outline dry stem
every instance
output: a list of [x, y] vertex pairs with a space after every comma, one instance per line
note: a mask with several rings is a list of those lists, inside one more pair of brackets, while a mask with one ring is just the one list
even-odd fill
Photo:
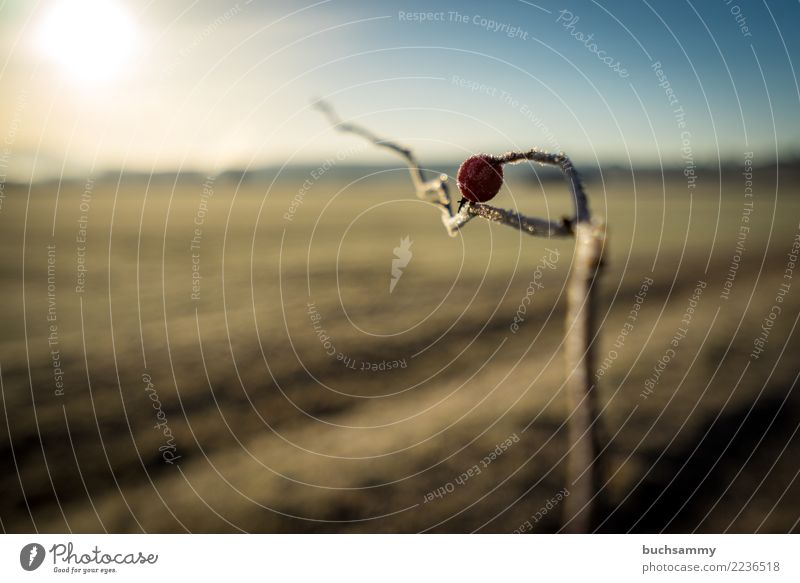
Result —
[[381, 138], [359, 125], [343, 121], [327, 103], [318, 100], [314, 105], [324, 113], [336, 130], [358, 135], [378, 146], [391, 150], [406, 160], [418, 198], [431, 200], [441, 207], [443, 225], [452, 237], [475, 216], [514, 228], [529, 235], [545, 237], [575, 237], [576, 243], [572, 267], [567, 286], [567, 304], [565, 330], [566, 389], [571, 413], [569, 425], [569, 450], [567, 472], [570, 494], [565, 501], [565, 529], [569, 532], [590, 532], [594, 519], [593, 514], [600, 490], [599, 435], [599, 410], [596, 386], [594, 380], [593, 352], [592, 348], [595, 332], [597, 278], [602, 265], [602, 254], [605, 244], [605, 228], [601, 223], [592, 221], [588, 201], [578, 174], [568, 157], [562, 153], [553, 154], [534, 149], [523, 152], [510, 152], [491, 158], [505, 165], [528, 161], [559, 167], [568, 183], [574, 207], [574, 217], [557, 222], [523, 215], [515, 211], [500, 209], [487, 204], [469, 202], [455, 212], [447, 185], [448, 178], [444, 173], [427, 181], [412, 151], [391, 141]]

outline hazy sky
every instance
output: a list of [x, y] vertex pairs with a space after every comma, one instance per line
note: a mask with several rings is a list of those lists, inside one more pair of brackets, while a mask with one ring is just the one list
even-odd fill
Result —
[[359, 141], [332, 134], [320, 115], [307, 107], [312, 96], [326, 96], [346, 118], [358, 117], [376, 131], [414, 145], [425, 161], [457, 160], [467, 152], [541, 147], [568, 151], [579, 163], [680, 163], [687, 152], [698, 161], [739, 160], [750, 149], [762, 160], [800, 152], [800, 94], [794, 64], [800, 54], [800, 2], [725, 1], [661, 2], [522, 1], [488, 2], [397, 2], [333, 0], [319, 2], [72, 0], [44, 1], [0, 0], [0, 173], [16, 179], [51, 173], [124, 168], [148, 171], [181, 168], [209, 170], [233, 166], [315, 162], [339, 154], [354, 163], [388, 161], [385, 153], [367, 150], [346, 154]]

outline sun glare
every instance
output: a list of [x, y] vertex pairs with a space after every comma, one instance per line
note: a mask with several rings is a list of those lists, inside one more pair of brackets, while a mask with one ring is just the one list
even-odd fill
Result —
[[137, 39], [135, 23], [123, 6], [112, 0], [57, 0], [48, 10], [41, 23], [38, 39], [40, 50], [72, 78], [88, 82], [97, 82], [117, 76], [122, 71], [133, 54]]

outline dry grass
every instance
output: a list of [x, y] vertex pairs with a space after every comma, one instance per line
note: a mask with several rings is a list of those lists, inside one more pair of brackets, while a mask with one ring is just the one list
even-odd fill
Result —
[[[410, 197], [403, 173], [377, 176], [346, 188], [333, 169], [314, 185], [290, 223], [282, 218], [298, 183], [295, 176], [267, 185], [217, 180], [201, 236], [201, 300], [192, 301], [190, 241], [203, 181], [145, 183], [127, 179], [115, 197], [115, 181], [97, 181], [89, 214], [88, 289], [82, 296], [73, 292], [80, 183], [61, 186], [55, 235], [58, 331], [67, 386], [63, 397], [54, 396], [47, 333], [47, 252], [57, 186], [9, 189], [2, 216], [2, 368], [4, 409], [2, 526], [9, 531], [233, 531], [514, 531], [562, 487], [566, 412], [560, 351], [563, 300], [560, 296], [570, 259], [572, 241], [538, 241], [475, 220], [459, 238], [444, 237], [438, 211]], [[777, 204], [773, 186], [762, 184], [742, 266], [729, 301], [719, 300], [742, 212], [736, 176], [722, 187], [708, 184], [690, 200], [679, 182], [636, 182], [589, 183], [596, 214], [607, 217], [612, 244], [603, 289], [606, 307], [600, 361], [612, 347], [645, 275], [655, 280], [636, 324], [602, 383], [611, 478], [607, 488], [612, 509], [604, 530], [790, 530], [800, 514], [796, 478], [798, 403], [794, 388], [798, 343], [793, 328], [800, 302], [794, 289], [770, 337], [768, 351], [741, 376], [761, 320], [771, 306], [800, 214], [796, 185], [782, 185]], [[679, 324], [697, 279], [709, 281], [689, 331], [650, 399], [639, 393]], [[313, 300], [337, 350], [360, 362], [407, 360], [407, 367], [381, 372], [351, 370], [324, 352], [306, 308]], [[546, 246], [560, 252], [558, 268], [546, 271], [520, 333], [510, 334], [510, 323]], [[143, 383], [144, 357], [181, 457], [179, 465], [165, 464], [157, 449], [164, 441]], [[556, 217], [569, 208], [560, 183], [546, 184], [546, 198], [520, 186], [514, 193], [524, 210]], [[521, 439], [480, 473], [441, 498], [424, 504], [425, 495], [460, 476], [515, 432]], [[405, 234], [413, 239], [413, 258], [392, 295], [388, 291], [393, 248]], [[534, 526], [537, 532], [560, 528], [556, 510]], [[509, 192], [499, 204], [511, 206]]]

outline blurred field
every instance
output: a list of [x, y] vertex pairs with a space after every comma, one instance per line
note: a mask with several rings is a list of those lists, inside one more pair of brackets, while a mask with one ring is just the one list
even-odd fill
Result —
[[[458, 238], [447, 238], [434, 208], [413, 198], [405, 171], [384, 172], [349, 183], [349, 174], [334, 167], [313, 183], [289, 220], [283, 218], [305, 177], [301, 171], [242, 182], [226, 175], [206, 182], [207, 211], [199, 218], [204, 189], [203, 177], [96, 179], [87, 198], [83, 181], [6, 187], [0, 219], [2, 287], [0, 354], [2, 382], [0, 517], [4, 531], [215, 532], [219, 531], [302, 532], [513, 532], [564, 488], [564, 374], [559, 344], [572, 241], [532, 239], [475, 219]], [[587, 184], [595, 213], [607, 219], [611, 242], [602, 286], [603, 308], [597, 363], [617, 350], [601, 381], [608, 465], [606, 531], [784, 532], [798, 529], [800, 490], [798, 481], [800, 398], [796, 389], [800, 282], [793, 283], [759, 360], [748, 356], [776, 297], [800, 218], [799, 184], [766, 168], [756, 171], [754, 208], [730, 299], [720, 297], [742, 223], [744, 181], [736, 169], [720, 180], [703, 174], [692, 197], [679, 177], [616, 175]], [[556, 218], [570, 209], [561, 182], [525, 183], [525, 168], [514, 168], [498, 205]], [[708, 283], [686, 334], [648, 399], [639, 395], [678, 328], [698, 279]], [[545, 269], [526, 318], [515, 335], [509, 327], [542, 257], [557, 250], [556, 269]], [[388, 293], [393, 249], [409, 235], [413, 256], [392, 294]], [[613, 346], [646, 277], [654, 279], [632, 330], [621, 347]], [[80, 214], [87, 215], [86, 290], [76, 294]], [[534, 533], [560, 529], [557, 507], [535, 524]], [[51, 349], [57, 349], [64, 380], [63, 395], [56, 394]], [[480, 462], [511, 435], [519, 440], [483, 468]], [[164, 421], [173, 437], [175, 464], [164, 461]], [[48, 305], [48, 245], [54, 245], [53, 297]], [[200, 278], [198, 299], [192, 299], [193, 236]], [[458, 485], [454, 480], [478, 463], [483, 471]], [[449, 483], [453, 490], [426, 503], [426, 495]], [[327, 347], [315, 332], [314, 323], [331, 339]], [[47, 343], [55, 324], [58, 345]]]

